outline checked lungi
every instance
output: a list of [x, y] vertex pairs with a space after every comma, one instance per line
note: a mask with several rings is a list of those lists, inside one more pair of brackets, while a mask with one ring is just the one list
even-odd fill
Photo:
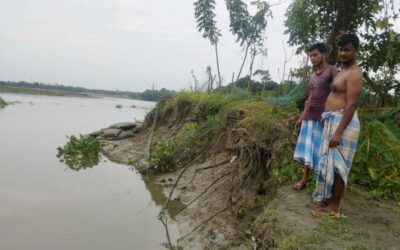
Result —
[[317, 167], [319, 160], [319, 151], [321, 139], [323, 128], [320, 122], [315, 120], [303, 120], [301, 126], [300, 132], [298, 138], [294, 155], [294, 159], [299, 162], [311, 169], [315, 169]]
[[321, 115], [324, 120], [324, 125], [321, 143], [316, 186], [316, 190], [313, 194], [313, 198], [320, 201], [331, 198], [332, 194], [332, 189], [335, 173], [340, 175], [345, 185], [347, 184], [348, 176], [355, 153], [360, 130], [360, 123], [356, 112], [344, 131], [337, 147], [329, 147], [329, 143], [339, 124], [342, 118], [343, 110], [337, 111], [325, 112]]

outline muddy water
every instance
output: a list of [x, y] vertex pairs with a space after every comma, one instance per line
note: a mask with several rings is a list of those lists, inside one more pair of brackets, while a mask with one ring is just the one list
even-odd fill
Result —
[[[161, 244], [165, 239], [165, 232], [157, 217], [160, 207], [153, 202], [150, 193], [140, 176], [126, 167], [110, 162], [103, 158], [99, 165], [89, 169], [73, 171], [58, 161], [56, 147], [67, 143], [66, 135], [92, 132], [116, 122], [141, 120], [154, 104], [153, 103], [111, 98], [88, 98], [54, 97], [8, 94], [0, 94], [8, 102], [18, 102], [0, 110], [0, 249], [76, 249], [165, 249]], [[123, 105], [120, 109], [115, 108], [117, 104]]]

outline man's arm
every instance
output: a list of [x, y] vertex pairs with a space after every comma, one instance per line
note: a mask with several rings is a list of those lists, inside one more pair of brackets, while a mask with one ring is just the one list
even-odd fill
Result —
[[352, 119], [355, 111], [357, 107], [357, 105], [362, 88], [363, 80], [361, 72], [352, 72], [346, 81], [346, 106], [345, 106], [342, 118], [329, 144], [331, 148], [332, 147], [336, 147], [339, 143], [341, 137], [344, 131]]

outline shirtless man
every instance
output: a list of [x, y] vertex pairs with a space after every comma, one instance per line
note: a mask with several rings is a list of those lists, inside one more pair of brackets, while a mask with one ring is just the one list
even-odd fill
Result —
[[324, 122], [324, 129], [321, 143], [319, 167], [316, 189], [313, 195], [314, 199], [323, 200], [329, 200], [328, 208], [310, 211], [314, 216], [319, 217], [328, 214], [336, 218], [340, 218], [339, 207], [344, 187], [347, 183], [347, 178], [355, 152], [360, 130], [360, 125], [356, 110], [363, 83], [362, 71], [355, 61], [359, 45], [359, 40], [357, 36], [353, 34], [346, 34], [341, 37], [339, 43], [338, 59], [341, 64], [341, 70], [334, 80], [331, 91], [327, 99], [325, 107], [325, 111], [322, 115]]

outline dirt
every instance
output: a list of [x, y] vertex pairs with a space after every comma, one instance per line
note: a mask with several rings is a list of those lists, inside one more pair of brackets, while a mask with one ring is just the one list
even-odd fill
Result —
[[256, 230], [260, 235], [258, 241], [261, 249], [266, 247], [280, 249], [400, 249], [400, 207], [396, 205], [393, 201], [375, 201], [367, 192], [358, 186], [352, 185], [347, 187], [346, 192], [343, 197], [340, 211], [344, 214], [345, 218], [339, 220], [335, 220], [327, 217], [319, 219], [312, 217], [309, 210], [318, 208], [311, 203], [310, 195], [311, 189], [299, 192], [292, 189], [291, 186], [286, 186], [279, 189], [275, 198], [266, 205], [264, 210], [256, 222], [259, 224]]
[[[170, 232], [172, 243], [175, 247], [182, 249], [400, 249], [400, 207], [392, 201], [377, 201], [372, 199], [368, 192], [357, 186], [351, 185], [347, 187], [341, 206], [341, 211], [346, 217], [338, 221], [327, 218], [318, 219], [311, 216], [310, 210], [316, 208], [310, 201], [311, 187], [299, 192], [292, 190], [291, 186], [279, 187], [274, 195], [260, 196], [249, 198], [248, 207], [236, 206], [230, 198], [232, 175], [232, 156], [226, 153], [220, 153], [206, 158], [200, 157], [198, 161], [190, 165], [182, 176], [173, 193], [166, 212], [170, 229], [178, 232]], [[142, 157], [148, 141], [148, 133], [143, 132], [133, 138], [116, 141], [102, 141], [103, 153], [111, 160], [124, 164], [131, 165]], [[181, 168], [172, 173], [147, 177], [143, 177], [156, 203], [161, 206], [165, 204], [174, 185], [184, 168]], [[154, 137], [158, 137], [167, 131], [158, 131]], [[209, 187], [215, 180], [217, 185]]]

